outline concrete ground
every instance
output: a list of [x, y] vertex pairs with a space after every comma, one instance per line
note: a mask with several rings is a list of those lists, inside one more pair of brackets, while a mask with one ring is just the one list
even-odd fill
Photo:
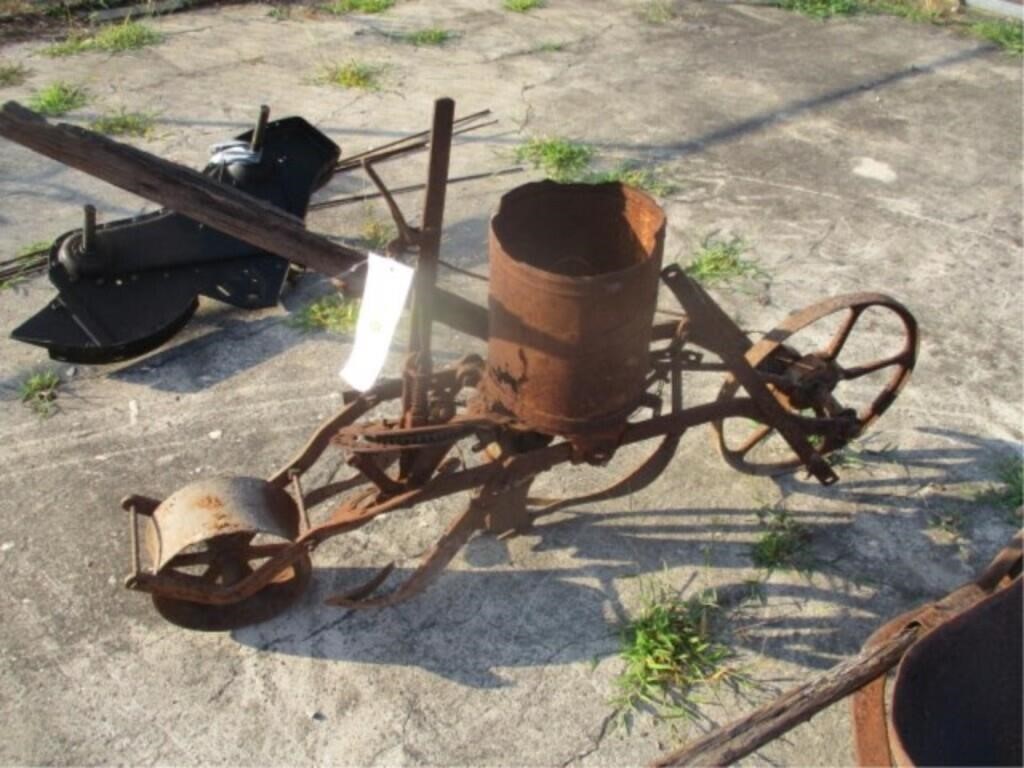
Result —
[[[1021, 63], [1016, 59], [940, 28], [871, 16], [822, 22], [770, 8], [734, 3], [679, 3], [677, 18], [656, 26], [639, 17], [640, 3], [554, 0], [533, 14], [507, 14], [496, 0], [409, 0], [382, 16], [325, 17], [297, 8], [281, 21], [264, 5], [222, 7], [153, 20], [165, 42], [131, 54], [45, 58], [42, 41], [4, 46], [0, 57], [30, 69], [26, 83], [0, 90], [0, 98], [22, 100], [57, 78], [86, 85], [92, 100], [67, 118], [80, 123], [119, 106], [158, 114], [156, 133], [137, 144], [179, 162], [201, 166], [208, 145], [247, 127], [263, 101], [279, 116], [301, 113], [351, 152], [426, 126], [433, 98], [449, 94], [463, 113], [490, 107], [500, 123], [457, 142], [453, 174], [501, 169], [527, 137], [561, 135], [593, 145], [600, 168], [633, 161], [655, 168], [675, 189], [661, 198], [670, 220], [665, 259], [685, 262], [708, 233], [742, 237], [763, 274], [715, 289], [715, 296], [748, 329], [766, 331], [793, 309], [845, 291], [885, 291], [907, 304], [921, 324], [921, 354], [913, 379], [892, 408], [838, 468], [841, 483], [825, 489], [801, 477], [773, 480], [737, 474], [719, 459], [704, 427], [686, 435], [675, 461], [657, 483], [630, 498], [565, 511], [518, 540], [475, 539], [429, 591], [394, 609], [356, 613], [324, 606], [324, 598], [393, 558], [409, 569], [464, 501], [460, 498], [393, 515], [319, 549], [312, 586], [294, 606], [271, 622], [225, 634], [190, 633], [163, 621], [146, 598], [121, 587], [129, 562], [129, 529], [117, 500], [130, 491], [162, 497], [194, 479], [228, 473], [266, 475], [287, 459], [319, 421], [339, 406], [347, 337], [296, 330], [287, 318], [330, 286], [309, 274], [272, 310], [244, 314], [209, 301], [173, 343], [142, 360], [96, 369], [50, 363], [42, 350], [10, 342], [6, 334], [54, 293], [42, 276], [0, 294], [0, 474], [7, 488], [0, 509], [0, 763], [9, 764], [637, 765], [850, 656], [885, 618], [948, 591], [974, 574], [1015, 531], [1013, 514], [982, 494], [1022, 439]], [[664, 721], [642, 712], [629, 730], [612, 726], [619, 660], [616, 626], [640, 607], [642, 584], [653, 579], [693, 594], [712, 585], [728, 609], [719, 630], [750, 685], [704, 691], [697, 721]], [[0, 254], [78, 226], [80, 204], [93, 202], [104, 219], [134, 214], [148, 203], [0, 141]], [[454, 263], [486, 271], [486, 222], [502, 194], [532, 173], [451, 187], [443, 254]], [[757, 753], [750, 764], [845, 765], [854, 761], [848, 707], [842, 702]], [[749, 548], [762, 534], [757, 512], [780, 508], [810, 529], [810, 570], [764, 572], [753, 565]], [[379, 92], [350, 92], [313, 83], [319, 66], [354, 58], [386, 67]], [[631, 449], [602, 470], [568, 470], [543, 478], [544, 493], [575, 493], [629, 470], [640, 453]], [[19, 402], [19, 384], [44, 368], [62, 375], [57, 413], [43, 420]], [[384, 209], [354, 206], [309, 217], [311, 229], [351, 235]], [[452, 28], [459, 36], [441, 49], [409, 47], [385, 35], [427, 26]], [[879, 320], [850, 343], [871, 352], [894, 339]], [[442, 331], [436, 344], [450, 359], [479, 346]], [[715, 397], [719, 379], [686, 383], [689, 404]], [[385, 170], [398, 183], [424, 175], [419, 157]], [[481, 284], [447, 272], [444, 283], [482, 299]], [[362, 181], [338, 178], [320, 197], [355, 189]], [[754, 580], [763, 598], [741, 601]]]

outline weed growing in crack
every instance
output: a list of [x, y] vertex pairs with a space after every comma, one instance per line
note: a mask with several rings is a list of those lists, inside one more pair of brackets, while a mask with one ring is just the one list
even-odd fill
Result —
[[503, 6], [505, 10], [518, 13], [524, 13], [544, 7], [544, 0], [503, 0]]
[[588, 167], [593, 156], [593, 150], [585, 144], [558, 137], [552, 138], [534, 138], [519, 146], [515, 152], [516, 162], [527, 162], [537, 169], [543, 171], [548, 178], [556, 181], [565, 182], [577, 180]]
[[25, 67], [19, 64], [9, 64], [0, 62], [0, 87], [9, 87], [19, 85], [23, 83], [27, 77], [28, 71]]
[[777, 506], [761, 508], [757, 513], [760, 525], [766, 530], [751, 547], [751, 558], [756, 567], [772, 570], [791, 568], [798, 570], [808, 570], [810, 566], [809, 548], [811, 537], [809, 529], [791, 517], [785, 509]]
[[665, 196], [670, 194], [676, 189], [673, 185], [662, 178], [655, 169], [628, 166], [624, 166], [614, 170], [587, 174], [582, 180], [588, 183], [594, 183], [619, 182], [642, 190], [656, 196]]
[[649, 24], [656, 25], [666, 24], [676, 18], [677, 14], [674, 7], [674, 3], [670, 0], [647, 0], [640, 8], [638, 13], [641, 19]]
[[145, 137], [151, 134], [154, 124], [154, 118], [151, 114], [143, 112], [129, 112], [122, 107], [118, 111], [101, 116], [89, 123], [90, 130], [112, 136], [124, 136]]
[[371, 216], [364, 221], [360, 234], [360, 243], [370, 250], [383, 253], [389, 243], [397, 237], [397, 230], [393, 222], [381, 220]]
[[788, 10], [794, 11], [813, 18], [824, 19], [834, 16], [850, 16], [861, 10], [856, 0], [781, 0], [778, 7]]
[[454, 33], [449, 30], [438, 27], [428, 27], [410, 32], [400, 36], [401, 41], [418, 47], [427, 46], [442, 46], [451, 40], [455, 37]]
[[727, 282], [741, 277], [765, 277], [768, 275], [752, 261], [742, 258], [749, 247], [745, 240], [740, 237], [725, 239], [719, 237], [716, 231], [706, 236], [693, 256], [691, 263], [684, 270], [688, 275], [705, 285]]
[[695, 686], [714, 683], [735, 674], [725, 663], [733, 654], [729, 648], [714, 639], [713, 623], [721, 611], [714, 589], [706, 589], [696, 596], [685, 600], [675, 591], [656, 581], [641, 582], [641, 606], [635, 617], [622, 629], [620, 655], [625, 662], [625, 668], [615, 682], [619, 691], [612, 702], [621, 721], [626, 721], [642, 706], [646, 705], [663, 717], [690, 717], [695, 713], [696, 703], [692, 696]]
[[316, 81], [319, 84], [327, 84], [351, 90], [375, 91], [380, 89], [379, 77], [383, 71], [383, 67], [353, 60], [345, 62], [325, 65]]
[[164, 38], [162, 34], [150, 27], [134, 21], [128, 18], [123, 23], [106, 27], [94, 35], [72, 34], [68, 39], [45, 48], [42, 53], [51, 57], [64, 57], [92, 51], [98, 51], [110, 53], [120, 53], [153, 45], [162, 42]]
[[57, 398], [57, 391], [61, 384], [60, 376], [51, 371], [46, 371], [32, 374], [22, 382], [19, 392], [22, 401], [38, 415], [44, 418], [51, 416], [57, 409], [55, 402]]
[[322, 10], [335, 15], [345, 15], [351, 13], [375, 14], [382, 13], [390, 9], [394, 4], [394, 0], [334, 0], [334, 2], [321, 6]]
[[1014, 525], [1020, 525], [1024, 520], [1021, 515], [1024, 508], [1024, 457], [1017, 455], [1000, 460], [995, 466], [996, 484], [975, 495], [974, 501], [991, 505], [1005, 512], [1007, 522]]
[[314, 301], [303, 308], [290, 318], [288, 322], [291, 326], [307, 332], [324, 331], [342, 334], [347, 334], [352, 332], [357, 321], [360, 303], [358, 299], [349, 299], [337, 294], [331, 294]]
[[59, 81], [46, 86], [31, 97], [28, 103], [31, 108], [45, 117], [59, 117], [88, 103], [88, 94], [85, 88], [62, 81]]

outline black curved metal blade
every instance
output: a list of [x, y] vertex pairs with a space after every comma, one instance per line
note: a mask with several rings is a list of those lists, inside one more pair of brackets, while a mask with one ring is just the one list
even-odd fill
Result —
[[[14, 339], [46, 348], [53, 359], [84, 364], [102, 364], [134, 358], [160, 346], [184, 326], [195, 311], [200, 294], [240, 308], [257, 309], [276, 305], [289, 268], [288, 261], [210, 228], [173, 211], [161, 210], [141, 216], [110, 222], [95, 228], [94, 249], [68, 272], [67, 251], [82, 241], [82, 229], [66, 233], [55, 240], [48, 258], [48, 275], [59, 294], [43, 309], [11, 332]], [[208, 165], [203, 172], [303, 218], [313, 191], [328, 181], [340, 153], [336, 144], [302, 118], [290, 117], [266, 124], [260, 164], [235, 174], [219, 165]], [[237, 135], [236, 140], [249, 141], [252, 131]]]

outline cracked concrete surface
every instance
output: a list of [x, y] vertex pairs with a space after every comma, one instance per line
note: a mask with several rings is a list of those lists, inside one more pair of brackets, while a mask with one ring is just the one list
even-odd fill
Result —
[[[921, 325], [921, 358], [910, 384], [830, 489], [796, 477], [776, 481], [737, 474], [719, 459], [703, 428], [686, 435], [668, 472], [634, 497], [567, 510], [511, 542], [477, 536], [430, 590], [393, 610], [354, 613], [326, 607], [323, 599], [394, 558], [406, 572], [465, 500], [454, 498], [390, 516], [318, 549], [311, 588], [292, 608], [271, 622], [226, 634], [192, 634], [163, 622], [145, 598], [121, 589], [129, 558], [128, 526], [117, 500], [130, 491], [164, 496], [195, 478], [229, 473], [265, 475], [277, 468], [340, 403], [339, 369], [350, 340], [292, 329], [287, 316], [330, 287], [309, 274], [272, 310], [244, 314], [207, 301], [184, 333], [146, 359], [98, 369], [49, 364], [42, 351], [0, 338], [0, 473], [8, 488], [1, 503], [0, 762], [44, 764], [636, 765], [848, 657], [883, 620], [967, 580], [1008, 539], [1016, 526], [1003, 509], [973, 500], [1001, 458], [1019, 451], [1022, 431], [1021, 66], [1017, 60], [943, 29], [874, 16], [820, 23], [766, 7], [681, 2], [675, 21], [650, 27], [635, 14], [639, 3], [553, 0], [539, 13], [507, 14], [496, 0], [408, 0], [384, 16], [317, 17], [295, 7], [289, 21], [274, 21], [262, 5], [223, 7], [153, 20], [166, 42], [134, 54], [41, 57], [44, 41], [6, 45], [0, 54], [31, 69], [26, 84], [1, 90], [0, 97], [22, 101], [47, 82], [62, 78], [86, 85], [93, 99], [68, 119], [81, 123], [118, 106], [156, 112], [158, 130], [139, 145], [182, 163], [201, 165], [208, 145], [246, 127], [263, 101], [279, 116], [300, 113], [351, 152], [426, 126], [433, 98], [450, 94], [464, 113], [490, 106], [500, 123], [457, 142], [453, 174], [502, 168], [527, 136], [562, 135], [593, 144], [603, 168], [629, 161], [655, 166], [676, 188], [662, 199], [670, 221], [665, 258], [685, 261], [710, 231], [744, 237], [768, 279], [715, 288], [715, 295], [744, 328], [765, 332], [792, 310], [840, 292], [884, 291], [907, 303]], [[657, 578], [692, 592], [710, 583], [723, 598], [742, 594], [748, 580], [765, 577], [750, 562], [759, 508], [780, 503], [812, 531], [813, 572], [767, 575], [763, 603], [733, 601], [722, 630], [753, 687], [708, 692], [699, 722], [672, 724], [642, 714], [630, 732], [614, 727], [610, 703], [618, 670], [616, 626], [638, 606], [641, 578]], [[80, 204], [92, 201], [105, 219], [134, 214], [149, 204], [4, 142], [0, 144], [0, 253], [78, 226]], [[502, 193], [532, 176], [525, 173], [451, 187], [443, 254], [454, 263], [485, 272], [486, 222]], [[756, 754], [750, 764], [849, 764], [854, 759], [846, 704], [838, 704]], [[350, 57], [386, 66], [380, 92], [352, 93], [313, 84], [318, 66]], [[18, 402], [17, 386], [28, 373], [50, 366], [65, 376], [57, 415], [42, 421]], [[542, 494], [575, 494], [630, 469], [643, 453], [630, 448], [605, 469], [569, 469], [543, 478]], [[0, 294], [3, 335], [50, 298], [53, 289], [41, 277]], [[336, 235], [356, 233], [369, 210], [354, 206], [310, 215], [309, 227]], [[385, 35], [431, 25], [459, 32], [443, 49], [413, 48]], [[438, 332], [442, 362], [481, 347], [453, 333]], [[966, 526], [957, 538], [935, 529], [931, 518], [948, 509], [962, 512]], [[720, 380], [693, 378], [685, 393], [690, 404], [715, 397]], [[385, 170], [389, 182], [420, 181], [423, 165], [413, 159]], [[479, 300], [486, 289], [466, 277], [445, 273], [444, 283]], [[884, 340], [884, 329], [869, 329], [855, 342], [868, 350]], [[353, 177], [336, 179], [321, 197], [359, 188]], [[394, 373], [405, 341], [398, 341], [388, 367]]]

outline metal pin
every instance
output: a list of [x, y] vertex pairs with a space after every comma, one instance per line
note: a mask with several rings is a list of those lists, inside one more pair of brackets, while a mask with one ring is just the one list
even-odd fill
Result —
[[84, 254], [90, 255], [95, 252], [96, 207], [88, 204], [83, 206], [84, 219], [82, 237], [82, 250]]
[[262, 148], [266, 126], [269, 118], [270, 109], [268, 105], [261, 105], [260, 110], [259, 117], [252, 135], [250, 146], [251, 152], [259, 152]]

